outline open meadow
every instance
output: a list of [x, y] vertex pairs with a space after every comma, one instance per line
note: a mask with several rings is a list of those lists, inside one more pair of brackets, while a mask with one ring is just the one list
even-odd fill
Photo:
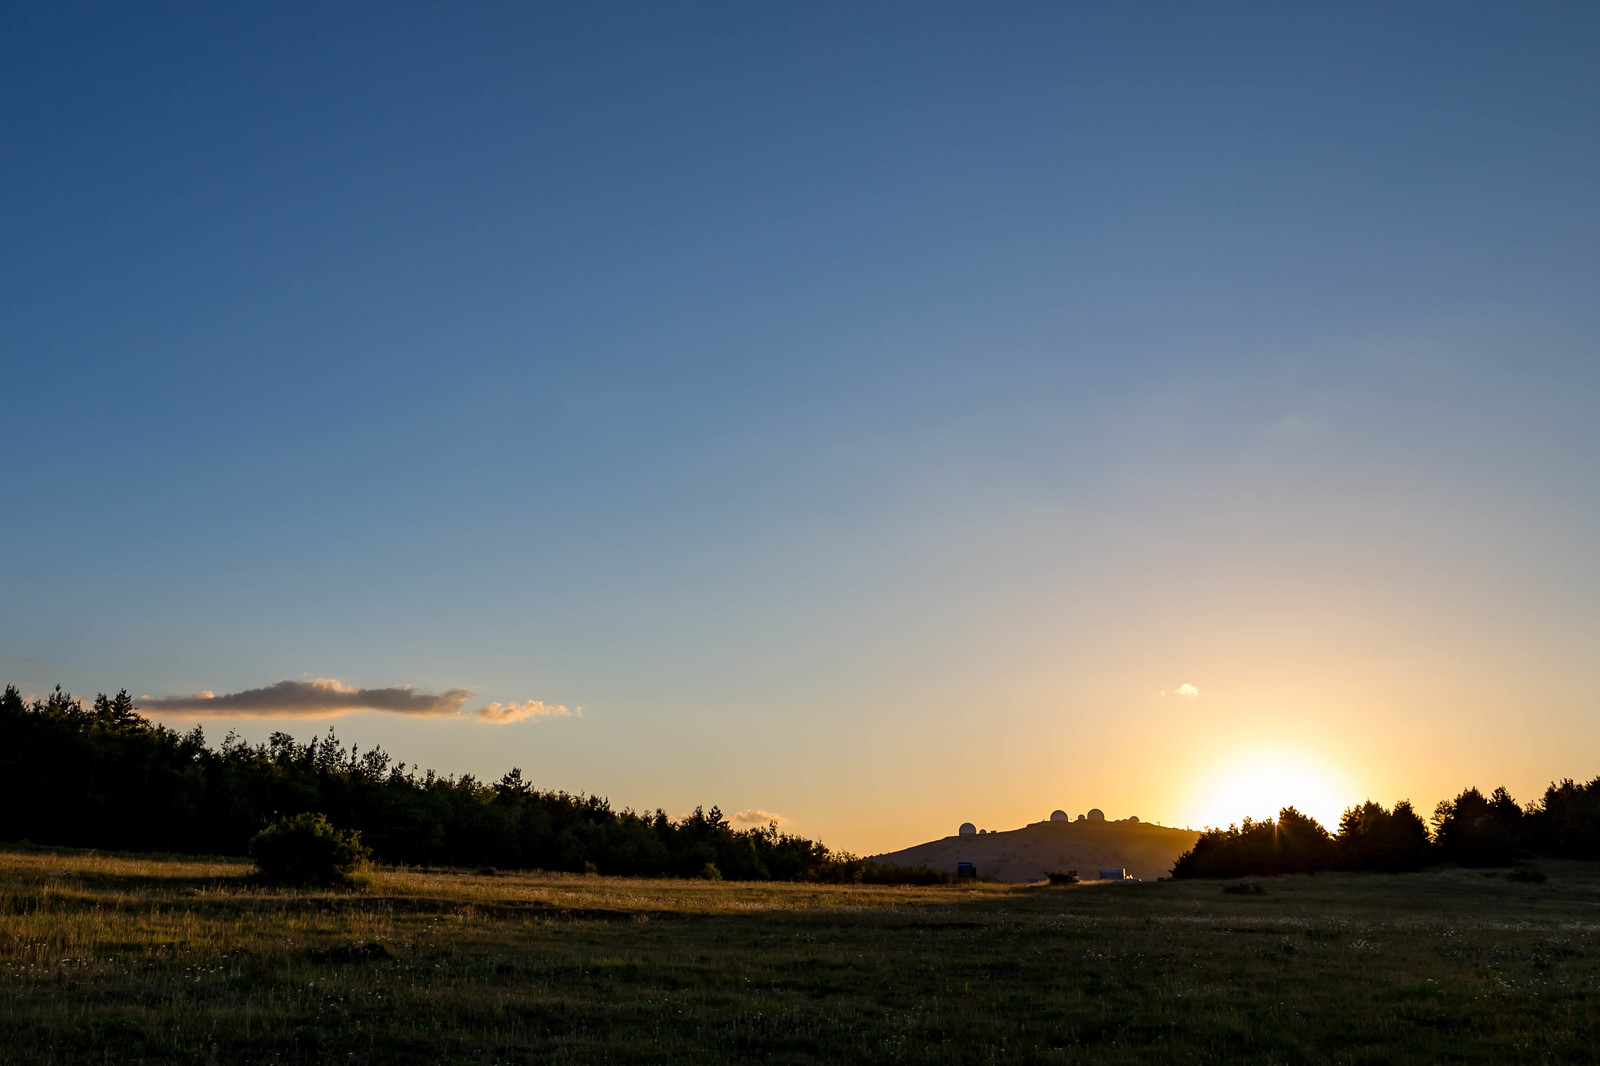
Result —
[[1133, 885], [866, 887], [375, 870], [353, 891], [253, 887], [243, 862], [130, 858], [80, 852], [11, 849], [0, 853], [0, 1022], [6, 1062], [803, 1062], [1221, 1062], [1592, 1062], [1600, 1014], [1600, 878], [1590, 866], [1546, 864], [1547, 881], [1508, 878], [1506, 871], [1444, 870], [1412, 875], [1329, 875], [1267, 879], [1260, 894], [1209, 881]]

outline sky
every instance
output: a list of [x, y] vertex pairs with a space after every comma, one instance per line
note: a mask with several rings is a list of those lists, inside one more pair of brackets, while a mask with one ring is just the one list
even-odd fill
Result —
[[129, 690], [158, 721], [248, 737], [326, 732], [442, 772], [496, 779], [514, 765], [536, 783], [675, 814], [714, 804], [867, 854], [953, 833], [959, 821], [1012, 829], [1059, 808], [1201, 827], [1295, 803], [1326, 820], [1363, 798], [1431, 806], [1471, 784], [1533, 799], [1551, 779], [1600, 776], [1600, 63], [1600, 10], [1591, 5], [917, 5], [31, 5], [0, 13], [0, 391], [7, 421], [0, 461], [0, 679], [30, 693]]

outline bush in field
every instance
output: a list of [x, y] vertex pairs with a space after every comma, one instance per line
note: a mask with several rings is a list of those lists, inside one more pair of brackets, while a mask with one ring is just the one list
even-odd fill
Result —
[[922, 886], [953, 883], [956, 879], [952, 873], [931, 868], [925, 865], [904, 866], [875, 863], [864, 863], [861, 869], [860, 883], [882, 885], [917, 885]]
[[276, 822], [255, 836], [249, 844], [250, 855], [255, 859], [262, 878], [270, 882], [292, 884], [345, 884], [354, 870], [370, 857], [356, 831], [336, 829], [323, 814], [303, 813]]

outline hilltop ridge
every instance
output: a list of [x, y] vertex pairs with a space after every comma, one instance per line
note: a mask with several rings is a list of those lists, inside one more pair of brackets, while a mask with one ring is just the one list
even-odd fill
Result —
[[1178, 857], [1198, 841], [1199, 832], [1136, 821], [1045, 821], [1028, 824], [1016, 830], [958, 834], [871, 857], [869, 861], [907, 866], [921, 866], [953, 872], [959, 862], [974, 862], [980, 877], [1007, 882], [1042, 881], [1048, 871], [1077, 870], [1083, 880], [1093, 879], [1101, 867], [1123, 867], [1129, 876], [1149, 880], [1167, 876]]

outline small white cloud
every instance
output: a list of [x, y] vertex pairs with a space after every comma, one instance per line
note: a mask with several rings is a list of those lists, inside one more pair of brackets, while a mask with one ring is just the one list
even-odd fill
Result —
[[494, 724], [507, 724], [525, 720], [555, 717], [569, 717], [580, 714], [583, 708], [571, 709], [562, 705], [547, 704], [542, 701], [530, 699], [522, 703], [512, 702], [508, 703], [492, 702], [475, 710], [472, 714], [480, 720]]
[[780, 826], [788, 823], [788, 819], [779, 814], [756, 808], [752, 808], [730, 815], [729, 820], [732, 824], [742, 826], [764, 826], [775, 823]]
[[1199, 691], [1196, 687], [1188, 683], [1184, 683], [1174, 690], [1174, 694], [1181, 697], [1192, 698], [1198, 697]]

